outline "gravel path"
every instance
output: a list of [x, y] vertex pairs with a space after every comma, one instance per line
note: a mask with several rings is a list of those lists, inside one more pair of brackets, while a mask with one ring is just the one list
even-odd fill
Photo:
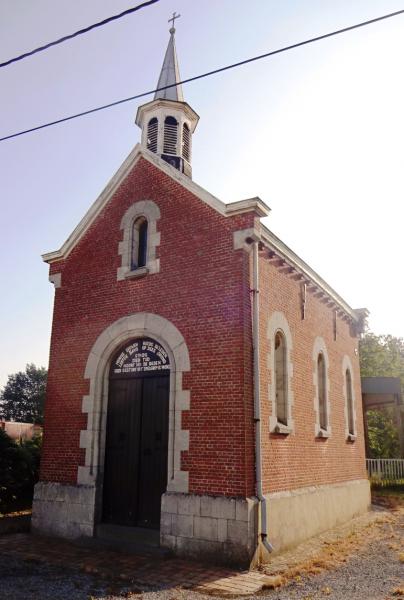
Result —
[[[315, 600], [328, 597], [334, 600], [369, 600], [404, 599], [404, 594], [393, 593], [400, 587], [404, 588], [404, 563], [400, 562], [399, 555], [404, 552], [404, 510], [394, 516], [394, 522], [386, 522], [363, 534], [369, 536], [369, 543], [356, 545], [356, 552], [337, 568], [332, 570], [324, 570], [319, 574], [308, 576], [297, 576], [288, 584], [276, 590], [265, 591], [255, 596], [249, 596], [247, 600]], [[119, 581], [107, 582], [89, 574], [32, 561], [23, 560], [3, 555], [0, 564], [0, 599], [16, 600], [115, 600], [126, 598], [145, 600], [213, 600], [211, 596], [184, 589], [153, 589], [152, 584], [148, 590], [136, 588], [135, 584], [128, 586]]]
[[[344, 600], [348, 598], [358, 600], [384, 600], [388, 598], [404, 598], [404, 564], [399, 561], [399, 553], [404, 551], [404, 518], [402, 517], [396, 527], [401, 532], [401, 547], [397, 540], [392, 540], [390, 527], [384, 526], [381, 538], [371, 541], [369, 545], [365, 545], [356, 555], [348, 559], [344, 566], [330, 571], [324, 571], [317, 575], [303, 578], [301, 582], [295, 582], [269, 594], [265, 593], [259, 596], [260, 600], [266, 597], [272, 600], [288, 600], [296, 598], [309, 600], [329, 597], [335, 600]], [[402, 588], [403, 594], [392, 595], [397, 588]]]

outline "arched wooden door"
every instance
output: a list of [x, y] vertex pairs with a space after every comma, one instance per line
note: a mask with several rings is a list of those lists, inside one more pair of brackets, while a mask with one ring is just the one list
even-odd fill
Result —
[[169, 407], [169, 358], [163, 347], [151, 338], [142, 338], [130, 341], [114, 355], [110, 369], [103, 488], [103, 522], [158, 529], [160, 525], [161, 497], [166, 490], [167, 482], [168, 427]]

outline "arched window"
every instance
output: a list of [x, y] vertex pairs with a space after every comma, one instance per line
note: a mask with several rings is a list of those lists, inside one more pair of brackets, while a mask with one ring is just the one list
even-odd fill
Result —
[[164, 127], [164, 145], [163, 150], [164, 154], [177, 155], [177, 148], [178, 126], [178, 121], [173, 117], [169, 116], [165, 118]]
[[140, 217], [134, 221], [132, 231], [132, 252], [131, 269], [134, 270], [146, 266], [147, 258], [147, 243], [148, 223], [145, 217]]
[[121, 258], [121, 263], [117, 270], [117, 281], [121, 281], [127, 278], [139, 278], [160, 272], [160, 260], [157, 256], [157, 248], [160, 244], [160, 234], [157, 223], [160, 218], [160, 211], [158, 205], [154, 202], [150, 200], [140, 200], [128, 207], [121, 219], [120, 228], [124, 233], [118, 244], [118, 253]]
[[152, 152], [157, 153], [157, 148], [158, 126], [158, 120], [154, 117], [149, 121], [147, 131], [147, 148]]
[[353, 402], [352, 379], [351, 373], [348, 367], [345, 372], [346, 397], [347, 401], [347, 406], [348, 428], [348, 433], [351, 435], [355, 435], [354, 409]]
[[293, 378], [293, 365], [292, 361], [293, 351], [293, 339], [288, 322], [284, 314], [279, 311], [273, 311], [268, 320], [267, 331], [268, 347], [269, 351], [268, 358], [268, 364], [270, 371], [270, 379], [268, 388], [270, 404], [269, 429], [271, 433], [283, 435], [288, 435], [294, 433], [294, 428], [293, 407], [294, 403]]
[[189, 162], [190, 162], [190, 131], [188, 126], [185, 122], [183, 125], [182, 150], [182, 154], [183, 158]]
[[319, 425], [322, 430], [327, 430], [328, 426], [327, 403], [327, 392], [326, 369], [326, 365], [323, 353], [321, 351], [318, 356], [317, 363], [317, 379], [318, 393], [319, 415]]
[[278, 422], [284, 425], [288, 425], [288, 409], [287, 402], [288, 404], [287, 391], [287, 368], [286, 343], [284, 335], [281, 331], [277, 331], [275, 335], [275, 371], [274, 375], [275, 383], [276, 409], [276, 416]]
[[312, 354], [313, 364], [314, 403], [315, 415], [315, 421], [314, 430], [316, 438], [329, 438], [331, 435], [331, 416], [330, 393], [329, 368], [330, 364], [326, 345], [323, 337], [317, 336], [314, 341]]

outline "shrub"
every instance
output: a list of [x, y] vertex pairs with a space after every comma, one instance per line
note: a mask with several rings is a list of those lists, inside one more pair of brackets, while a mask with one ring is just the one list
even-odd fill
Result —
[[33, 491], [34, 486], [38, 479], [41, 444], [42, 441], [40, 435], [32, 440], [19, 443], [14, 442], [3, 430], [0, 430], [0, 513], [5, 513], [30, 507], [32, 505]]

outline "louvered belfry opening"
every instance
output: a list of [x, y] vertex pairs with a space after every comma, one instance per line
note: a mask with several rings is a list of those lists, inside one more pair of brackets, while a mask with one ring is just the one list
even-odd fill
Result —
[[199, 120], [199, 116], [188, 103], [184, 100], [175, 45], [175, 28], [170, 26], [170, 37], [160, 73], [156, 91], [153, 99], [138, 107], [136, 115], [136, 123], [142, 130], [141, 146], [157, 155], [170, 166], [186, 176], [192, 179], [192, 169], [191, 165], [193, 134]]
[[183, 158], [189, 162], [190, 162], [190, 131], [188, 126], [185, 122], [183, 126], [182, 148], [182, 154]]
[[177, 148], [178, 126], [178, 121], [173, 117], [169, 116], [165, 118], [164, 127], [164, 148], [163, 150], [164, 154], [177, 155]]
[[148, 124], [147, 135], [147, 147], [152, 153], [157, 153], [157, 149], [158, 127], [158, 119], [154, 117], [150, 120]]

